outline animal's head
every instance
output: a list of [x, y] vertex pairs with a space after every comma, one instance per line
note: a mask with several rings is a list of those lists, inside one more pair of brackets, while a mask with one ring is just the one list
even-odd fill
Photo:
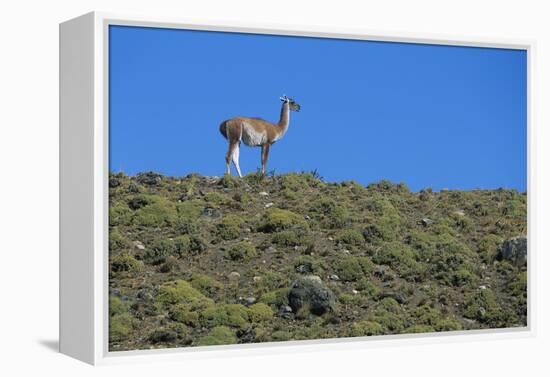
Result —
[[284, 95], [279, 99], [285, 103], [288, 103], [289, 105], [290, 110], [298, 112], [300, 111], [301, 107], [298, 103], [293, 100], [295, 99], [290, 98], [285, 95]]

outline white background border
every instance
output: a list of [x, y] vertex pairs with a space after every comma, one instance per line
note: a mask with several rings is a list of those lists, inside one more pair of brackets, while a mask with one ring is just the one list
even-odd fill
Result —
[[[550, 279], [544, 272], [550, 269], [545, 246], [549, 244], [548, 213], [549, 170], [544, 168], [543, 161], [549, 161], [549, 131], [543, 125], [550, 125], [550, 112], [546, 104], [550, 99], [550, 77], [547, 69], [550, 65], [550, 40], [547, 20], [548, 10], [543, 1], [439, 1], [431, 0], [374, 2], [341, 0], [337, 2], [285, 0], [273, 1], [212, 1], [158, 0], [153, 3], [145, 0], [53, 0], [49, 2], [22, 0], [17, 2], [3, 2], [0, 6], [4, 19], [0, 26], [3, 56], [0, 72], [2, 110], [0, 114], [2, 132], [0, 153], [4, 178], [1, 186], [3, 202], [2, 230], [3, 268], [1, 276], [4, 298], [0, 324], [4, 340], [0, 344], [3, 360], [0, 370], [4, 375], [54, 372], [59, 375], [122, 375], [145, 376], [180, 373], [188, 375], [256, 375], [275, 376], [300, 374], [330, 376], [352, 373], [393, 375], [398, 374], [433, 376], [495, 375], [506, 376], [547, 374], [550, 334], [546, 319], [549, 315], [549, 295], [544, 293], [550, 285]], [[168, 15], [193, 19], [224, 20], [247, 23], [285, 23], [326, 27], [345, 27], [423, 35], [434, 33], [442, 35], [481, 36], [487, 39], [536, 39], [538, 45], [533, 67], [537, 78], [533, 85], [532, 117], [536, 135], [531, 146], [538, 146], [532, 160], [542, 167], [532, 166], [536, 175], [530, 183], [535, 190], [530, 196], [535, 222], [530, 224], [534, 237], [532, 241], [539, 253], [534, 268], [538, 271], [536, 283], [538, 304], [534, 309], [539, 319], [536, 338], [502, 340], [497, 336], [484, 342], [472, 337], [466, 341], [446, 343], [416, 341], [392, 343], [387, 346], [361, 347], [339, 352], [333, 348], [312, 353], [294, 352], [284, 355], [270, 352], [269, 356], [253, 356], [218, 359], [213, 362], [188, 360], [183, 363], [158, 363], [94, 369], [53, 351], [57, 346], [58, 162], [57, 105], [58, 23], [94, 9], [100, 9], [149, 15]]]
[[[103, 298], [98, 297], [98, 312], [102, 312], [104, 319], [102, 325], [97, 321], [97, 334], [102, 340], [97, 343], [96, 356], [98, 363], [116, 363], [132, 361], [146, 361], [160, 354], [165, 358], [183, 359], [197, 357], [199, 352], [207, 352], [209, 356], [218, 356], [222, 353], [230, 352], [236, 356], [254, 353], [267, 354], [274, 352], [284, 353], [300, 351], [312, 351], [326, 349], [345, 349], [383, 345], [395, 342], [436, 342], [469, 341], [473, 334], [479, 340], [489, 340], [497, 334], [501, 337], [510, 338], [534, 336], [534, 327], [532, 310], [528, 310], [528, 328], [486, 330], [439, 333], [350, 338], [222, 346], [216, 347], [186, 347], [166, 349], [108, 352], [108, 269], [108, 181], [108, 113], [109, 77], [108, 57], [109, 25], [118, 25], [196, 30], [301, 36], [380, 41], [495, 48], [513, 48], [527, 51], [528, 83], [532, 78], [530, 64], [534, 41], [479, 38], [466, 38], [430, 35], [379, 33], [362, 29], [338, 28], [324, 28], [293, 25], [222, 22], [210, 23], [193, 20], [158, 17], [143, 17], [131, 15], [97, 12], [96, 17], [96, 24], [102, 35], [96, 46], [96, 62], [102, 62], [103, 66], [96, 73], [96, 86], [104, 97], [97, 100], [102, 104], [96, 110], [96, 167], [104, 167], [96, 171], [96, 207], [97, 221], [96, 245], [101, 246], [96, 249], [96, 256], [104, 256], [96, 264], [103, 273], [103, 280], [97, 282], [96, 291], [103, 289]], [[528, 294], [528, 308], [533, 306], [532, 295]], [[532, 266], [532, 253], [528, 252], [528, 267]], [[532, 136], [528, 121], [528, 139]], [[529, 270], [528, 279], [533, 279], [533, 273]], [[532, 284], [527, 285], [531, 290]], [[529, 108], [527, 114], [529, 120]]]

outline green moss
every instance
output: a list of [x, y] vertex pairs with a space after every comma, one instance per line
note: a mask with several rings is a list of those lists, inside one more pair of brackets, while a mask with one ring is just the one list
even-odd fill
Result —
[[236, 261], [244, 261], [249, 260], [253, 258], [257, 255], [255, 246], [251, 242], [247, 241], [241, 241], [231, 247], [226, 253], [226, 258]]
[[202, 325], [207, 327], [228, 326], [238, 328], [245, 328], [248, 323], [248, 311], [246, 307], [240, 304], [224, 304], [222, 305], [209, 306], [200, 313], [200, 320]]
[[250, 321], [254, 323], [259, 323], [263, 322], [268, 321], [272, 318], [274, 314], [270, 306], [264, 303], [258, 303], [251, 305], [248, 309], [248, 316]]
[[263, 221], [263, 225], [261, 226], [261, 230], [265, 232], [277, 232], [295, 227], [306, 228], [307, 230], [307, 224], [303, 218], [303, 217], [291, 211], [277, 208], [270, 208], [265, 212]]
[[383, 327], [378, 323], [371, 321], [364, 320], [362, 321], [356, 322], [352, 324], [350, 329], [349, 336], [355, 337], [362, 336], [368, 336], [383, 335]]
[[111, 271], [115, 273], [120, 272], [127, 272], [132, 273], [141, 272], [143, 269], [143, 262], [137, 260], [131, 255], [127, 253], [124, 253], [111, 257], [110, 261]]
[[217, 326], [210, 331], [209, 334], [199, 339], [196, 344], [198, 346], [205, 346], [218, 345], [233, 344], [237, 342], [237, 338], [231, 329], [225, 326]]
[[205, 296], [190, 285], [187, 281], [181, 280], [177, 280], [163, 284], [159, 289], [156, 298], [157, 305], [162, 309], [166, 309], [176, 304], [187, 304], [194, 308], [203, 308], [212, 305], [213, 301]]

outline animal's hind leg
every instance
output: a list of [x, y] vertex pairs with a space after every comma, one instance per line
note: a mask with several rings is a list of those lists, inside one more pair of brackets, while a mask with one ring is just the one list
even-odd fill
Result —
[[232, 156], [237, 145], [237, 143], [229, 143], [229, 145], [225, 160], [226, 160], [226, 174], [231, 174], [230, 168], [230, 164]]
[[239, 176], [240, 177], [242, 178], [242, 176], [239, 164], [239, 157], [240, 143], [236, 143], [232, 153], [232, 160], [235, 166]]

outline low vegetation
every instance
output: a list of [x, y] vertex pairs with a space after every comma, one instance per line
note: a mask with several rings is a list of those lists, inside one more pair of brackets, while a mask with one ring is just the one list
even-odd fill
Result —
[[[411, 192], [405, 185], [384, 181], [364, 186], [352, 181], [337, 183], [324, 182], [316, 172], [261, 176], [253, 173], [241, 179], [234, 177], [204, 177], [195, 174], [179, 178], [144, 172], [132, 177], [121, 174], [110, 174], [109, 244], [110, 254], [109, 347], [110, 351], [344, 337], [369, 336], [525, 326], [527, 314], [527, 274], [525, 265], [503, 258], [500, 252], [503, 241], [526, 234], [526, 194], [506, 189], [462, 191], [452, 190]], [[294, 281], [313, 276], [316, 284], [333, 293], [326, 310], [319, 310], [318, 297], [298, 305], [288, 300]]]

